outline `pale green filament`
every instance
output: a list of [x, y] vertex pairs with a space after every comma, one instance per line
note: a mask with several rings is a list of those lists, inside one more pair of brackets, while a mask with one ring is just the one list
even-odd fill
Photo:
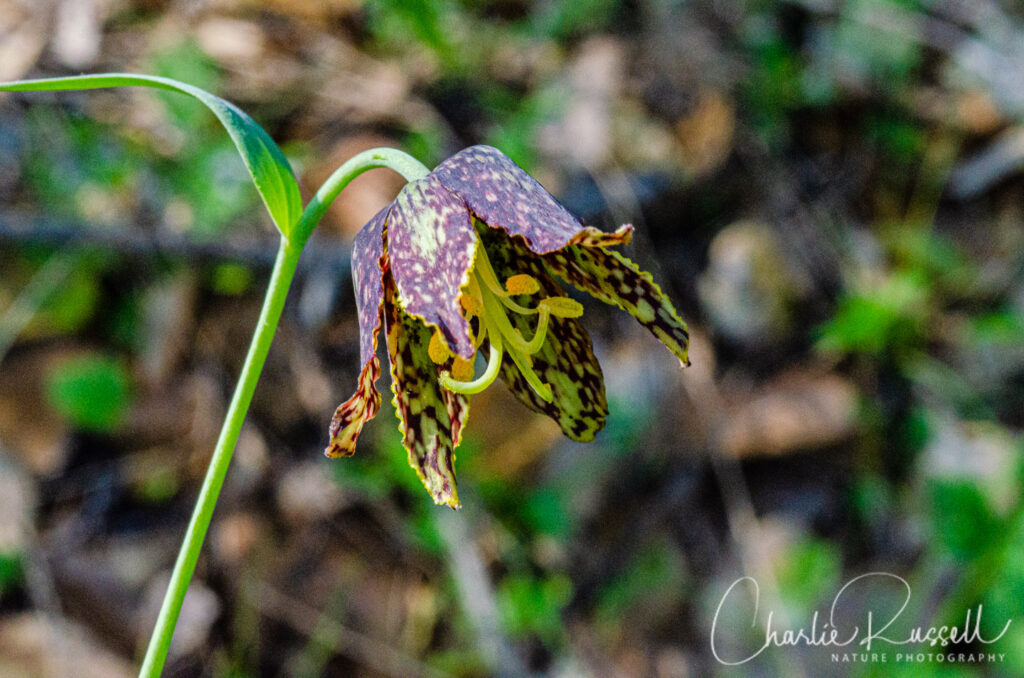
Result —
[[[501, 306], [488, 289], [483, 289], [484, 316], [492, 325], [492, 341], [494, 334], [493, 329], [497, 329], [503, 340], [508, 342], [508, 354], [531, 386], [541, 398], [548, 402], [552, 401], [553, 397], [549, 386], [543, 382], [533, 369], [528, 355], [538, 350], [545, 336], [539, 332], [535, 333], [534, 340], [539, 340], [537, 348], [529, 352], [531, 342], [526, 342], [523, 337], [515, 331]], [[539, 326], [538, 330], [545, 329]]]
[[[511, 294], [500, 283], [481, 243], [478, 244], [467, 291], [468, 295], [479, 302], [471, 313], [479, 316], [479, 328], [473, 344], [478, 348], [486, 335], [490, 342], [490, 358], [484, 374], [470, 382], [455, 381], [447, 370], [441, 376], [441, 385], [448, 390], [467, 394], [479, 392], [492, 383], [498, 372], [503, 356], [507, 354], [539, 397], [548, 402], [554, 400], [550, 385], [544, 383], [533, 368], [531, 356], [539, 351], [544, 344], [552, 315], [559, 317], [577, 317], [582, 309], [578, 305], [553, 303], [558, 297], [542, 299], [536, 308], [527, 308], [515, 302]], [[532, 337], [527, 340], [506, 315], [508, 311], [524, 315], [538, 315], [538, 322]]]

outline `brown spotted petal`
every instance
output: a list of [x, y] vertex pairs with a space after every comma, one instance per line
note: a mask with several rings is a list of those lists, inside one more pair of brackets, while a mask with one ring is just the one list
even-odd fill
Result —
[[632, 226], [623, 226], [614, 233], [608, 233], [586, 226], [552, 197], [540, 184], [500, 151], [490, 146], [476, 145], [465, 149], [440, 164], [432, 173], [444, 186], [461, 197], [478, 218], [492, 227], [504, 229], [508, 234], [522, 236], [531, 250], [538, 253], [547, 253], [575, 243], [591, 246], [609, 246], [628, 243], [632, 233]]
[[[503, 358], [500, 375], [518, 399], [535, 411], [545, 414], [558, 423], [564, 434], [572, 440], [589, 443], [603, 427], [608, 411], [602, 370], [593, 352], [590, 339], [584, 328], [576, 319], [552, 317], [541, 349], [532, 355], [532, 366], [543, 382], [550, 385], [553, 397], [551, 402], [546, 402], [538, 396], [508, 355]], [[537, 279], [541, 286], [540, 294], [529, 296], [522, 295], [514, 299], [522, 306], [535, 306], [539, 297], [566, 296], [563, 290], [547, 271], [540, 257], [530, 252], [520, 238], [510, 238], [503, 233], [489, 229], [480, 235], [499, 280], [520, 273], [526, 273]], [[537, 324], [536, 316], [511, 313], [508, 320], [526, 337], [532, 336]]]
[[403, 306], [408, 313], [422, 319], [425, 323], [438, 327], [452, 351], [465, 358], [471, 358], [475, 352], [469, 326], [459, 302], [461, 287], [467, 283], [476, 245], [476, 235], [467, 206], [461, 199], [444, 188], [431, 174], [423, 179], [407, 184], [395, 201], [388, 222], [389, 256], [392, 274]]
[[688, 365], [688, 331], [685, 322], [680, 319], [672, 303], [662, 292], [649, 273], [641, 271], [634, 262], [616, 252], [599, 247], [570, 246], [561, 251], [544, 254], [545, 264], [560, 277], [604, 302], [618, 306], [632, 315], [661, 341], [684, 365]]
[[374, 385], [381, 373], [379, 361], [376, 357], [377, 335], [381, 325], [381, 308], [383, 300], [384, 230], [390, 205], [374, 216], [358, 233], [355, 239], [352, 258], [352, 276], [355, 289], [360, 332], [360, 355], [362, 367], [356, 393], [335, 411], [330, 427], [331, 441], [324, 453], [330, 457], [347, 457], [354, 453], [357, 439], [365, 422], [373, 418], [379, 409], [381, 398]]
[[460, 508], [453, 465], [453, 418], [459, 430], [468, 415], [468, 402], [464, 397], [448, 394], [438, 384], [438, 369], [428, 355], [428, 345], [433, 332], [422, 321], [409, 315], [400, 306], [393, 291], [385, 304], [385, 316], [388, 348], [391, 362], [393, 401], [400, 424], [404, 447], [408, 450], [409, 462], [437, 504], [446, 504], [454, 508]]

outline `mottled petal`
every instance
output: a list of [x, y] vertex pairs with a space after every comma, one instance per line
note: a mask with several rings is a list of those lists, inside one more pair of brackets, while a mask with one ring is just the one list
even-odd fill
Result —
[[684, 365], [688, 365], [688, 330], [685, 322], [680, 319], [672, 303], [662, 292], [649, 273], [641, 271], [634, 262], [616, 252], [599, 247], [570, 246], [563, 250], [544, 255], [545, 264], [560, 277], [604, 302], [618, 306], [632, 315], [661, 341]]
[[438, 327], [452, 351], [466, 358], [473, 357], [474, 350], [469, 326], [459, 302], [462, 287], [468, 280], [477, 238], [467, 206], [461, 199], [448, 191], [431, 175], [424, 179], [408, 183], [396, 199], [388, 223], [389, 255], [392, 273], [405, 311], [430, 325]]
[[381, 373], [380, 361], [374, 356], [362, 369], [359, 377], [357, 391], [345, 402], [336, 409], [330, 425], [330, 442], [325, 451], [326, 456], [334, 458], [352, 456], [355, 451], [356, 442], [364, 424], [375, 416], [379, 410], [382, 398], [374, 385]]
[[[468, 421], [470, 409], [468, 396], [438, 387], [446, 404], [451, 426], [451, 437], [453, 441], [453, 448], [457, 448], [462, 443], [462, 436]], [[439, 375], [442, 370], [440, 366], [436, 370]], [[450, 364], [442, 368], [451, 370]]]
[[[603, 427], [608, 413], [602, 370], [593, 352], [591, 342], [584, 328], [576, 319], [551, 317], [545, 341], [540, 350], [532, 356], [534, 369], [541, 379], [551, 386], [553, 401], [547, 402], [540, 398], [508, 356], [503, 359], [500, 375], [520, 400], [532, 409], [548, 416], [558, 423], [564, 434], [572, 440], [589, 443]], [[520, 238], [510, 238], [503, 233], [489, 230], [480, 234], [491, 262], [500, 280], [519, 273], [529, 274], [540, 283], [541, 289], [538, 295], [516, 297], [516, 302], [524, 306], [534, 306], [541, 297], [566, 296], [563, 290], [547, 271], [540, 257], [530, 252]], [[508, 320], [527, 337], [533, 336], [538, 317], [511, 313]]]
[[586, 226], [552, 197], [540, 184], [500, 151], [490, 146], [478, 145], [465, 149], [438, 165], [432, 173], [444, 186], [461, 197], [478, 218], [492, 227], [504, 229], [508, 234], [522, 236], [531, 250], [538, 253], [547, 253], [575, 243], [591, 246], [610, 246], [629, 242], [632, 226], [624, 226], [614, 233], [608, 233]]
[[384, 230], [390, 208], [390, 204], [372, 218], [356, 235], [352, 258], [352, 276], [355, 289], [360, 332], [360, 357], [362, 366], [355, 394], [335, 411], [330, 427], [331, 441], [324, 453], [330, 457], [347, 457], [354, 453], [357, 439], [365, 423], [374, 417], [379, 410], [381, 398], [374, 385], [382, 372], [376, 356], [377, 337], [381, 324], [381, 308], [383, 300]]
[[[408, 450], [409, 462], [436, 503], [459, 508], [454, 468], [453, 428], [461, 429], [468, 412], [468, 402], [464, 397], [446, 393], [438, 384], [438, 368], [429, 357], [428, 347], [432, 332], [422, 321], [409, 315], [400, 306], [395, 294], [391, 292], [385, 305], [385, 317], [388, 347], [391, 363], [393, 401], [400, 424], [404, 447]], [[453, 427], [453, 418], [458, 423]]]

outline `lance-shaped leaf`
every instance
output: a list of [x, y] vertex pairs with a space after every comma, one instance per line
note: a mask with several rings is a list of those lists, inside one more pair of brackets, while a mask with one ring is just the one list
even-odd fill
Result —
[[139, 74], [109, 73], [0, 83], [0, 91], [49, 91], [82, 90], [134, 86], [140, 86], [173, 91], [192, 96], [208, 107], [216, 116], [227, 131], [239, 152], [246, 167], [276, 226], [285, 236], [289, 236], [302, 211], [301, 195], [293, 172], [283, 153], [266, 131], [235, 105], [194, 86], [167, 78]]
[[574, 246], [547, 254], [543, 258], [550, 269], [563, 279], [600, 300], [618, 306], [632, 315], [664, 344], [684, 365], [688, 365], [688, 332], [686, 324], [678, 315], [672, 303], [648, 273], [640, 270], [634, 262], [616, 252], [599, 247]]

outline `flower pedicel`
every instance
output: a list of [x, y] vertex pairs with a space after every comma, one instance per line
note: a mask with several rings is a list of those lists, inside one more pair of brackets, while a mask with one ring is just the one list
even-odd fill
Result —
[[[484, 390], [499, 374], [523, 404], [554, 419], [569, 439], [590, 442], [603, 426], [608, 410], [602, 374], [586, 332], [577, 320], [584, 309], [553, 280], [552, 273], [598, 299], [626, 310], [668, 347], [683, 365], [687, 365], [688, 329], [657, 284], [627, 258], [606, 248], [630, 242], [631, 225], [609, 234], [584, 225], [502, 152], [488, 146], [472, 146], [451, 157], [424, 178], [408, 183], [395, 200], [373, 217], [356, 235], [353, 254], [353, 274], [360, 324], [361, 369], [357, 391], [333, 414], [327, 457], [352, 456], [361, 427], [380, 410], [380, 395], [374, 386], [382, 371], [376, 353], [378, 332], [384, 327], [391, 366], [393, 399], [409, 461], [436, 503], [459, 507], [453, 461], [469, 412], [468, 395]], [[488, 359], [477, 376], [474, 359], [479, 351]]]

